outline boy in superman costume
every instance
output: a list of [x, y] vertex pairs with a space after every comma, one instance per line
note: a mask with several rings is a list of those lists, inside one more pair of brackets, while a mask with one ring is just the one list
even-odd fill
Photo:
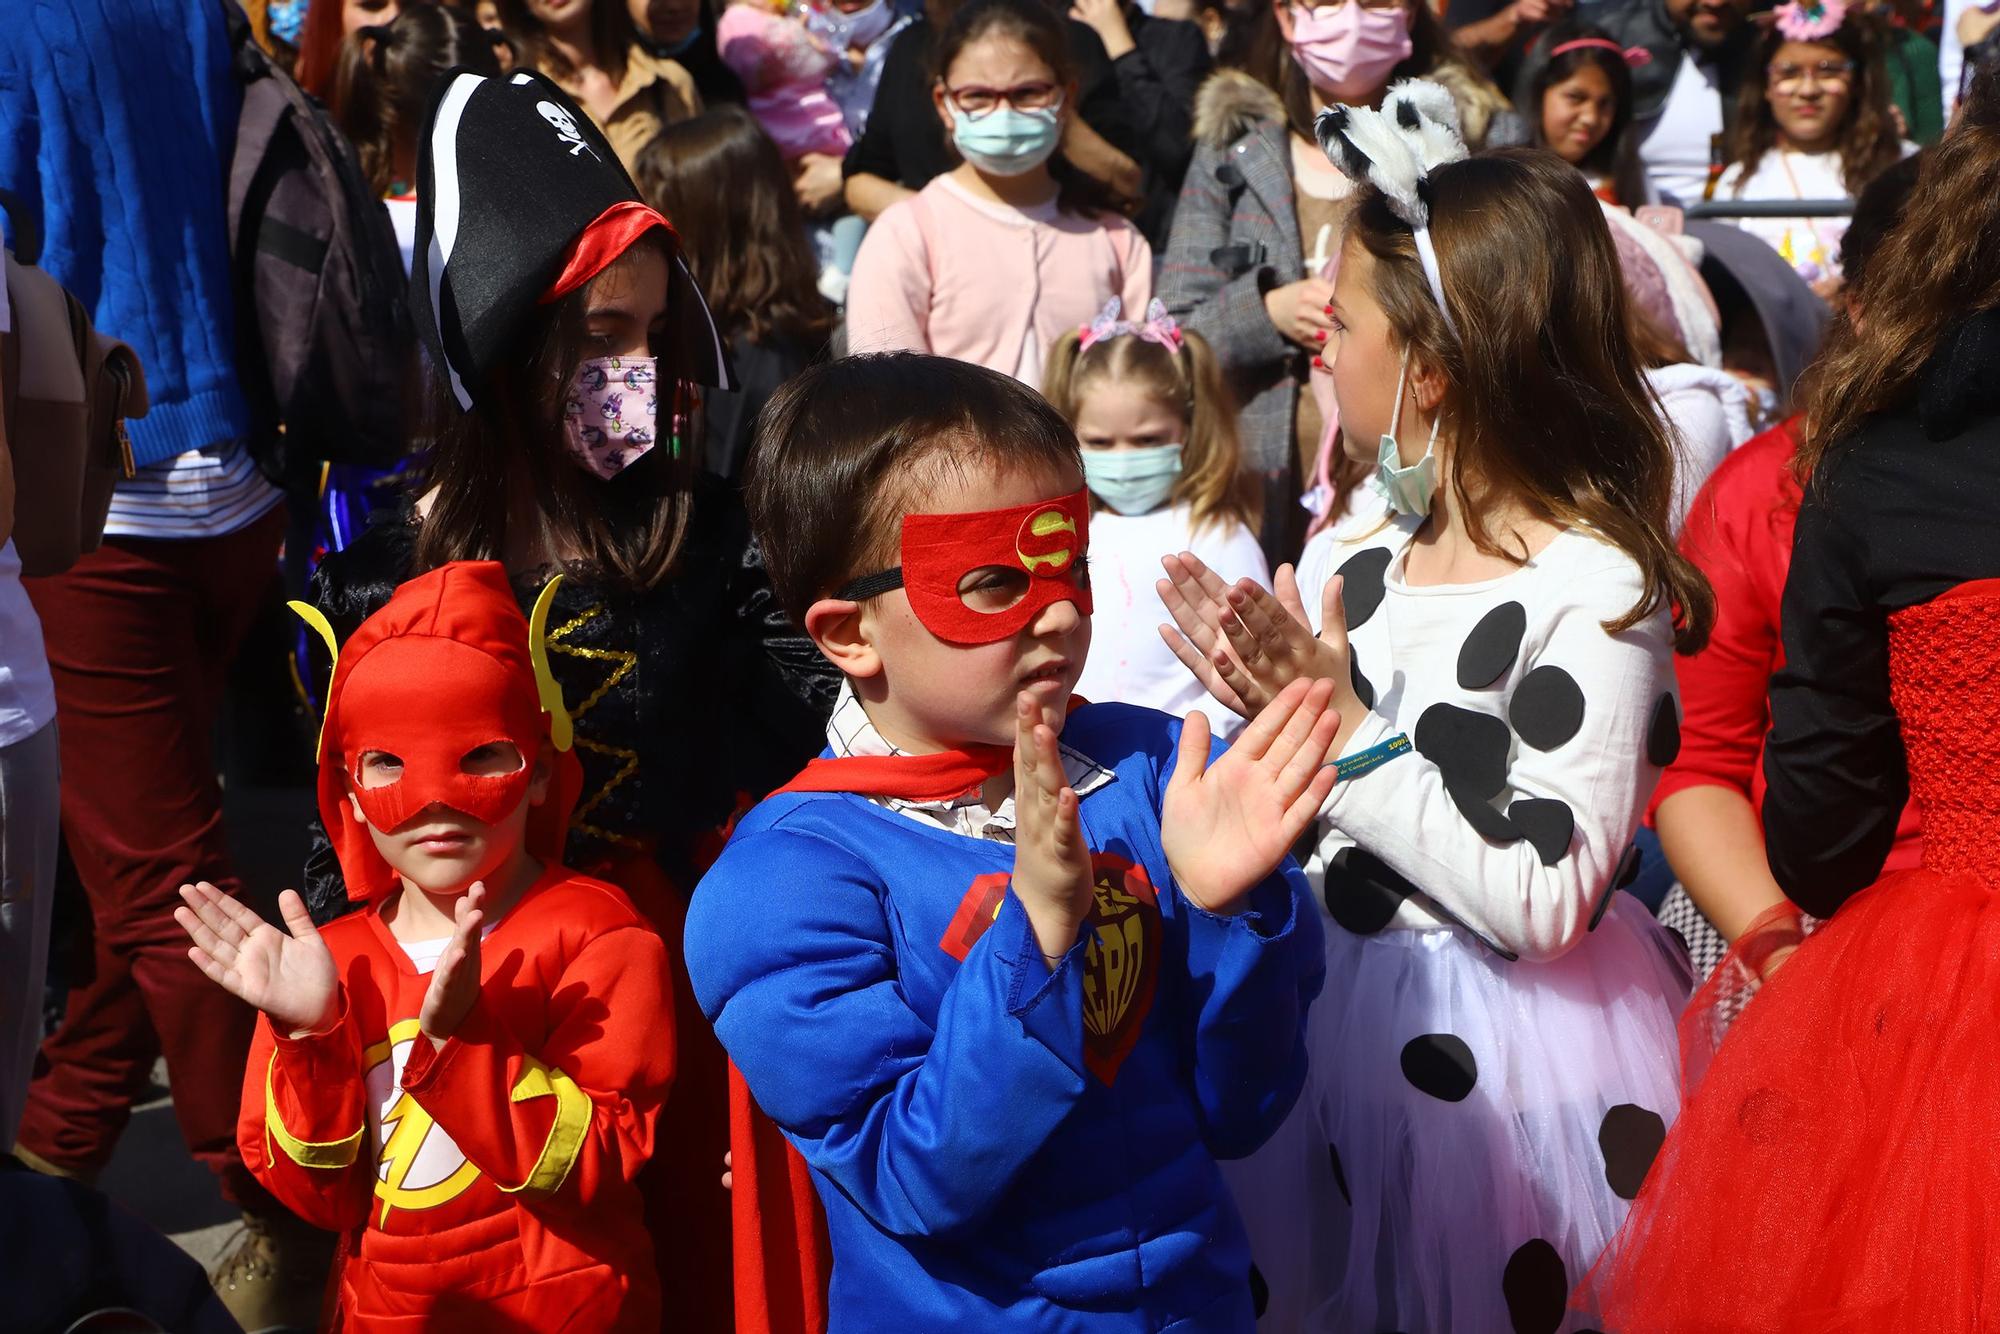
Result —
[[1329, 691], [1301, 683], [1218, 757], [1204, 719], [1070, 699], [1089, 641], [1088, 510], [1075, 437], [1062, 418], [1018, 382], [971, 365], [911, 353], [849, 359], [810, 370], [775, 397], [762, 422], [749, 499], [775, 590], [848, 683], [829, 725], [829, 752], [745, 817], [693, 899], [684, 948], [697, 995], [753, 1095], [809, 1166], [832, 1240], [831, 1334], [863, 1330], [1250, 1331], [1255, 1324], [1247, 1242], [1214, 1160], [1255, 1150], [1291, 1109], [1304, 1077], [1303, 1024], [1323, 975], [1319, 922], [1285, 853], [1331, 787]]
[[282, 932], [206, 884], [184, 887], [176, 917], [194, 940], [190, 955], [209, 977], [261, 1010], [246, 1076], [238, 1140], [247, 1164], [274, 1196], [311, 1224], [353, 1234], [338, 1284], [338, 1327], [360, 1330], [496, 1329], [657, 1331], [662, 1301], [634, 1175], [650, 1154], [655, 1120], [673, 1074], [672, 1011], [664, 946], [619, 890], [561, 866], [562, 835], [581, 780], [561, 699], [540, 658], [546, 590], [532, 635], [498, 562], [449, 563], [405, 584], [340, 647], [317, 621], [336, 657], [321, 741], [318, 803], [351, 893], [367, 906], [318, 932], [296, 893], [281, 895]]

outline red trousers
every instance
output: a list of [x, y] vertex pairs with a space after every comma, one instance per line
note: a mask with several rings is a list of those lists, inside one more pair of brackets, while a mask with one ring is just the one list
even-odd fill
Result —
[[255, 1013], [206, 978], [187, 959], [188, 938], [172, 917], [180, 884], [205, 878], [232, 895], [240, 889], [228, 857], [212, 740], [229, 666], [273, 578], [286, 523], [282, 507], [233, 534], [185, 541], [110, 538], [63, 576], [25, 581], [42, 623], [57, 696], [62, 774], [61, 815], [66, 842], [91, 905], [94, 934], [94, 977], [70, 993], [63, 1023], [41, 1048], [47, 1068], [32, 1084], [17, 1141], [57, 1166], [90, 1175], [106, 1163], [158, 1056], [166, 1056], [177, 1118], [191, 1154], [219, 1176], [225, 1194], [243, 1205], [266, 1201], [234, 1149], [237, 1110]]

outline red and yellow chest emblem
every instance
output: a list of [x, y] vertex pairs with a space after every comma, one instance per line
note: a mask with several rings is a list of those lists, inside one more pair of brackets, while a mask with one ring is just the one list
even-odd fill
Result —
[[[1083, 962], [1083, 997], [1086, 1066], [1105, 1086], [1114, 1083], [1120, 1067], [1135, 1045], [1155, 999], [1159, 975], [1162, 929], [1157, 893], [1142, 868], [1112, 853], [1093, 854], [1095, 900]], [[955, 960], [962, 961], [998, 916], [1010, 878], [1005, 872], [975, 877], [938, 945]]]

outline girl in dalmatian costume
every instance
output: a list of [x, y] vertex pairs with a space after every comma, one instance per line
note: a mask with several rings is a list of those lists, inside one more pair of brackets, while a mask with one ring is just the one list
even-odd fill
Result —
[[1339, 269], [1331, 368], [1348, 450], [1371, 461], [1394, 517], [1360, 538], [1320, 534], [1270, 595], [1246, 582], [1227, 586], [1191, 555], [1167, 558], [1161, 592], [1182, 633], [1161, 629], [1219, 702], [1250, 714], [1298, 674], [1335, 679], [1343, 726], [1331, 755], [1343, 778], [1323, 807], [1307, 872], [1328, 915], [1328, 990], [1310, 1018], [1311, 1078], [1298, 1110], [1270, 1146], [1234, 1168], [1271, 1329], [1409, 1334], [1554, 1334], [1593, 1323], [1566, 1308], [1569, 1292], [1617, 1228], [1679, 1103], [1677, 1020], [1691, 985], [1684, 954], [1638, 901], [1617, 892], [1648, 797], [1679, 740], [1670, 653], [1700, 644], [1713, 611], [1710, 590], [1670, 544], [1672, 456], [1629, 347], [1615, 250], [1586, 184], [1547, 155], [1511, 149], [1468, 159], [1445, 91], [1414, 80], [1393, 87], [1380, 111], [1335, 106], [1316, 125], [1328, 156], [1362, 187]]

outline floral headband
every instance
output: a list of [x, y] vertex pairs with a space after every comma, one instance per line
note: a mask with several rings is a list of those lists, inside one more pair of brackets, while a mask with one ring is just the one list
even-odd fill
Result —
[[1144, 324], [1121, 320], [1122, 302], [1121, 297], [1113, 296], [1090, 324], [1079, 327], [1079, 353], [1106, 339], [1123, 335], [1131, 335], [1164, 347], [1171, 353], [1178, 353], [1184, 342], [1183, 332], [1159, 298], [1153, 299], [1148, 306]]
[[1842, 26], [1848, 8], [1844, 0], [1792, 0], [1776, 8], [1775, 26], [1784, 37], [1794, 42], [1814, 42], [1830, 37]]
[[1637, 46], [1623, 47], [1608, 38], [1596, 37], [1586, 37], [1565, 42], [1552, 49], [1549, 53], [1550, 60], [1572, 51], [1583, 49], [1600, 49], [1609, 51], [1621, 57], [1628, 67], [1635, 68], [1651, 63], [1652, 55], [1646, 48]]

